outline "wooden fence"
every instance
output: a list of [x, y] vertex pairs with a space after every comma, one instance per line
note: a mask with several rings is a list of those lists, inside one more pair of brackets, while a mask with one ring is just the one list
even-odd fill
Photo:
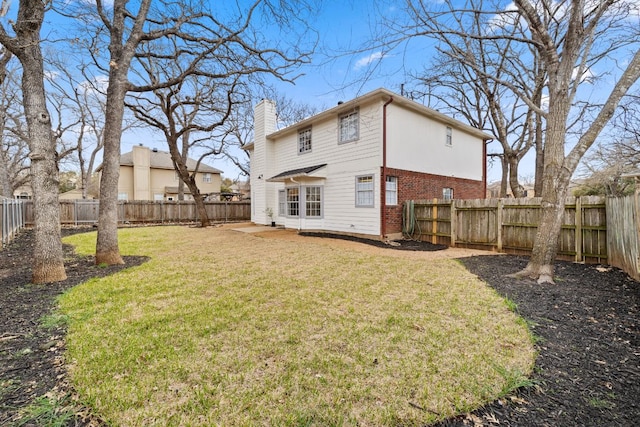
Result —
[[[118, 201], [118, 222], [123, 223], [175, 223], [194, 222], [198, 221], [198, 215], [194, 201]], [[90, 225], [98, 222], [99, 200], [60, 200], [61, 225]], [[217, 202], [205, 202], [205, 207], [210, 220], [217, 222], [250, 221], [251, 206], [250, 201], [228, 202], [215, 201]], [[34, 221], [33, 208], [32, 202], [26, 201], [24, 205], [24, 212], [25, 224], [32, 226]]]
[[607, 199], [607, 227], [609, 231], [607, 241], [609, 255], [608, 260], [610, 265], [617, 267], [623, 270], [633, 278], [640, 281], [640, 209], [640, 198], [638, 192], [633, 196]]
[[[405, 230], [407, 217], [415, 220], [413, 233], [422, 240], [454, 246], [483, 249], [515, 254], [529, 254], [533, 246], [536, 232], [542, 213], [539, 197], [528, 199], [484, 199], [444, 201], [440, 200], [426, 201], [414, 201], [412, 213], [405, 210]], [[590, 196], [579, 198], [569, 198], [566, 204], [558, 251], [559, 258], [592, 263], [608, 263], [607, 236], [607, 206], [605, 197]]]
[[0, 232], [1, 236], [0, 243], [0, 248], [9, 243], [25, 225], [24, 220], [24, 201], [0, 197]]

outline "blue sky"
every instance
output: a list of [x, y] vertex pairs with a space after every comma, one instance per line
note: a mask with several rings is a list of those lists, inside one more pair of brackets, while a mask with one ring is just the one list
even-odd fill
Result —
[[[321, 108], [330, 108], [340, 101], [348, 100], [382, 86], [399, 93], [401, 84], [411, 85], [409, 74], [426, 68], [434, 51], [431, 41], [425, 38], [413, 39], [408, 43], [381, 58], [381, 49], [361, 50], [376, 34], [375, 26], [380, 16], [401, 21], [404, 17], [401, 7], [403, 0], [379, 0], [373, 1], [351, 0], [323, 0], [319, 13], [314, 16], [311, 26], [317, 31], [320, 42], [311, 63], [299, 70], [303, 75], [293, 83], [273, 82], [278, 91], [297, 103], [306, 103]], [[166, 150], [166, 143], [161, 135], [137, 130], [124, 133], [122, 140], [122, 152], [130, 151], [132, 146], [141, 142], [149, 146]], [[50, 29], [71, 33], [74, 23], [49, 13], [45, 18], [47, 22], [43, 31], [44, 36], [50, 35]], [[224, 171], [226, 177], [235, 178], [239, 175], [232, 164], [221, 160], [207, 162]], [[533, 154], [531, 153], [522, 162], [520, 172], [522, 177], [533, 177]], [[500, 179], [500, 165], [489, 165], [488, 180], [492, 181]], [[500, 151], [496, 142], [488, 148], [492, 152]]]

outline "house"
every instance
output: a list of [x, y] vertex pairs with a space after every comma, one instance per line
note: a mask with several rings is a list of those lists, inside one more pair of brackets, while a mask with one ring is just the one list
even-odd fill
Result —
[[[140, 145], [133, 147], [132, 151], [122, 154], [120, 158], [120, 168], [118, 186], [118, 200], [144, 200], [167, 201], [178, 200], [178, 191], [179, 177], [174, 168], [170, 153]], [[220, 193], [222, 171], [201, 163], [198, 169], [196, 181], [201, 194]], [[196, 161], [188, 158], [187, 166], [190, 172], [195, 171]], [[184, 189], [184, 200], [193, 200], [186, 185]], [[102, 171], [100, 165], [98, 172]]]
[[[488, 184], [487, 189], [487, 198], [500, 198], [501, 188], [501, 181], [495, 181]], [[524, 193], [524, 197], [529, 198], [533, 198], [535, 195], [535, 190], [533, 185], [524, 183], [523, 186]], [[513, 198], [513, 192], [509, 185], [507, 187], [507, 193], [506, 198]]]
[[268, 213], [272, 213], [274, 221], [285, 228], [347, 234], [378, 239], [399, 238], [402, 231], [402, 205], [405, 200], [419, 199], [484, 198], [486, 193], [486, 143], [492, 136], [385, 89], [378, 89], [282, 129], [276, 130], [276, 106], [271, 100], [263, 100], [254, 109], [254, 142], [244, 147], [250, 154], [251, 220], [258, 225], [272, 223]]
[[26, 183], [22, 185], [21, 185], [15, 189], [13, 193], [13, 197], [16, 199], [24, 199], [28, 200], [33, 199], [33, 190], [30, 183]]

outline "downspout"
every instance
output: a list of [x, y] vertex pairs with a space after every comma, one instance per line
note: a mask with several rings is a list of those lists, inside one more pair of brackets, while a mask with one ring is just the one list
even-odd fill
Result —
[[381, 187], [381, 236], [383, 240], [386, 235], [386, 221], [387, 217], [386, 212], [386, 189], [387, 161], [386, 157], [387, 151], [387, 106], [393, 102], [394, 99], [392, 95], [389, 100], [383, 104], [383, 114], [382, 157], [383, 157], [382, 162]]
[[487, 197], [487, 146], [491, 141], [492, 143], [493, 139], [488, 139], [483, 141], [483, 195], [483, 199]]

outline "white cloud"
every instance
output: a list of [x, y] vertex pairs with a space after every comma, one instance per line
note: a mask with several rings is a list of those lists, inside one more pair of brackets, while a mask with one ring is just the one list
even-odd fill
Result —
[[367, 66], [376, 61], [378, 61], [382, 59], [387, 56], [381, 51], [376, 52], [372, 53], [371, 54], [360, 59], [355, 63], [354, 68], [356, 70], [358, 70]]
[[[580, 83], [592, 83], [594, 78], [595, 78], [595, 74], [589, 69], [586, 69], [582, 74], [579, 79]], [[572, 79], [575, 80], [578, 78], [578, 68], [574, 68], [574, 69], [572, 73]]]
[[107, 88], [109, 83], [108, 76], [97, 76], [91, 81], [84, 81], [78, 85], [78, 90], [82, 93], [102, 93], [102, 94], [106, 93]]

